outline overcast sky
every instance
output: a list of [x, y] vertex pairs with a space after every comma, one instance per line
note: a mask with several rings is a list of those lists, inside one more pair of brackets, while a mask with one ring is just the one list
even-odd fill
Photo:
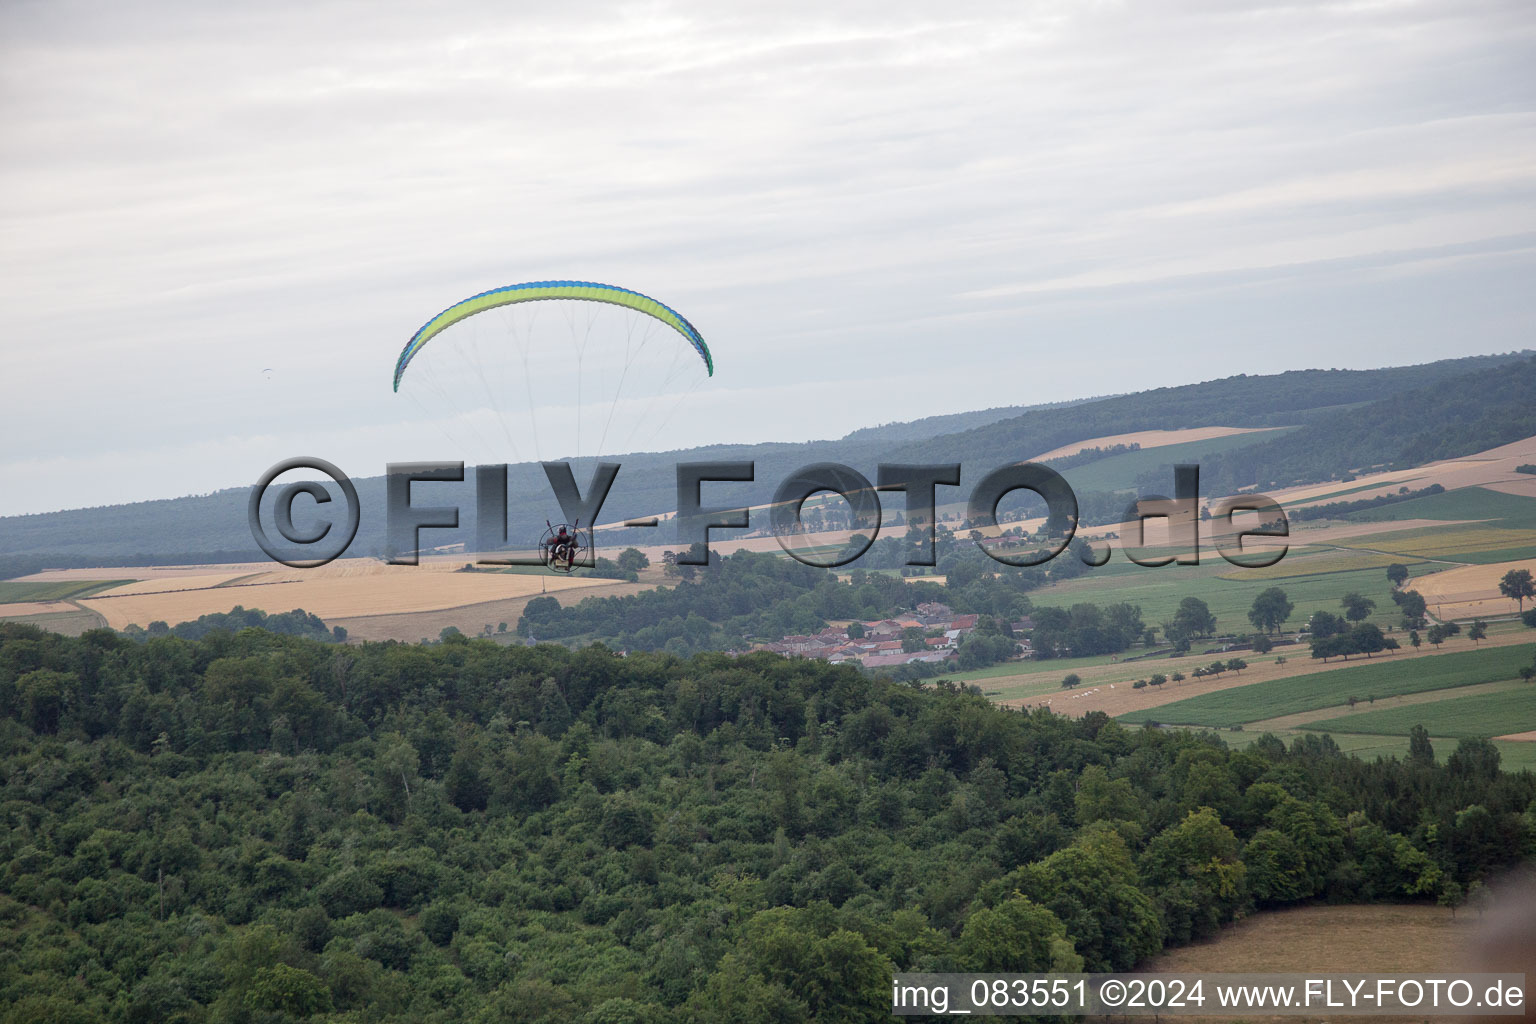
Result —
[[712, 344], [718, 369], [655, 446], [836, 436], [875, 422], [1305, 367], [1367, 367], [1532, 347], [1536, 334], [1536, 9], [1530, 2], [1188, 3], [468, 3], [431, 5], [313, 0], [248, 4], [12, 0], [0, 5], [0, 299], [8, 330], [0, 393], [0, 515], [246, 486], [281, 457], [313, 453], [363, 477], [400, 458], [460, 457], [389, 390], [394, 360], [413, 331], [442, 307], [488, 287], [554, 277], [612, 282], [651, 294], [686, 314]]

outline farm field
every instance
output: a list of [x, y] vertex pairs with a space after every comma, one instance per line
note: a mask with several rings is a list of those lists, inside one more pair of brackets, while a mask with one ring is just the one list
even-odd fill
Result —
[[[71, 636], [77, 636], [88, 630], [102, 627], [106, 624], [101, 616], [80, 607], [65, 603], [60, 603], [51, 610], [29, 612], [24, 609], [37, 608], [37, 604], [22, 604], [0, 605], [0, 621], [20, 623]], [[44, 603], [42, 607], [51, 607], [55, 603]]]
[[[1483, 526], [1462, 524], [1402, 530], [1389, 534], [1364, 535], [1353, 538], [1350, 546], [1402, 555], [1456, 562], [1475, 562], [1489, 560], [1491, 551], [1507, 552], [1502, 558], [1529, 557], [1536, 551], [1536, 531], [1520, 529], [1506, 529], [1495, 525]], [[1387, 523], [1371, 523], [1373, 527]]]
[[[244, 574], [232, 572], [146, 580], [80, 601], [81, 606], [101, 615], [112, 628], [121, 629], [130, 624], [145, 625], [158, 620], [174, 624], [211, 613], [226, 612], [236, 605], [277, 613], [301, 608], [333, 624], [342, 624], [357, 617], [432, 612], [459, 607], [535, 597], [543, 593], [584, 590], [612, 583], [601, 579], [494, 572], [454, 573], [463, 560], [410, 566], [390, 566], [371, 560], [351, 559], [314, 570], [267, 571], [237, 582]], [[399, 639], [418, 639], [424, 634], [413, 628]]]
[[[1174, 659], [1154, 659], [1140, 662], [1069, 666], [1069, 662], [1014, 663], [1032, 666], [1013, 675], [999, 675], [973, 680], [993, 700], [1015, 706], [1049, 705], [1055, 711], [1077, 716], [1098, 710], [1115, 717], [1154, 709], [1189, 699], [1278, 680], [1287, 680], [1367, 665], [1392, 664], [1412, 672], [1412, 663], [1455, 653], [1531, 644], [1536, 635], [1524, 627], [1499, 629], [1497, 623], [1479, 648], [1458, 636], [1439, 652], [1427, 647], [1416, 653], [1408, 649], [1367, 660], [1334, 661], [1326, 664], [1310, 659], [1306, 646], [1279, 647], [1269, 655], [1235, 652], [1250, 666], [1236, 674], [1229, 672], [1197, 679], [1192, 677], [1193, 669], [1233, 655], [1201, 652]], [[1177, 670], [1187, 678], [1155, 688], [1136, 689], [1128, 684], [1156, 673], [1171, 675]], [[1072, 691], [1062, 690], [1060, 682], [1069, 671], [1079, 675], [1082, 683]], [[946, 678], [967, 682], [972, 673], [959, 673]]]
[[1147, 720], [1222, 728], [1342, 705], [1353, 695], [1361, 701], [1517, 678], [1520, 667], [1531, 665], [1536, 646], [1528, 642], [1504, 646], [1427, 655], [1400, 654], [1282, 680], [1273, 680], [1207, 694], [1119, 716], [1126, 722], [1139, 723]]
[[[1351, 500], [1396, 493], [1403, 485], [1415, 491], [1437, 483], [1449, 491], [1465, 488], [1498, 486], [1520, 488], [1529, 486], [1530, 481], [1515, 472], [1515, 466], [1536, 461], [1536, 437], [1529, 437], [1508, 444], [1459, 458], [1428, 463], [1411, 469], [1386, 471], [1364, 475], [1351, 482]], [[1287, 507], [1335, 499], [1328, 496], [1340, 490], [1339, 482], [1306, 485], [1272, 492], [1272, 497]], [[1403, 516], [1421, 514], [1404, 512]]]
[[[1428, 974], [1467, 968], [1480, 925], [1477, 914], [1465, 912], [1453, 916], [1448, 909], [1426, 904], [1378, 905], [1355, 906], [1306, 906], [1261, 912], [1235, 922], [1211, 940], [1168, 950], [1137, 967], [1137, 973], [1337, 973]], [[1331, 1020], [1366, 1019], [1383, 1024], [1419, 1024], [1426, 1018], [1419, 1016], [1327, 1017]], [[1314, 1018], [1249, 1015], [1242, 1021], [1286, 1024]], [[1180, 1021], [1232, 1023], [1233, 1013], [1208, 1016], [1181, 1016]], [[1084, 1017], [1095, 1022], [1122, 1021], [1126, 1018]]]
[[36, 602], [57, 602], [85, 596], [132, 582], [131, 578], [116, 579], [90, 579], [51, 581], [0, 581], [0, 605]]
[[[1271, 430], [1236, 433], [1156, 447], [1144, 447], [1138, 450], [1112, 455], [1063, 470], [1062, 474], [1076, 490], [1083, 492], [1133, 490], [1138, 477], [1164, 466], [1185, 462], [1197, 462], [1205, 456], [1234, 450], [1273, 439], [1294, 428], [1275, 428]], [[1171, 472], [1165, 488], [1171, 490], [1173, 482]]]
[[[1375, 703], [1367, 701], [1357, 703], [1356, 710], [1361, 712], [1430, 704], [1445, 700], [1481, 694], [1501, 693], [1522, 689], [1529, 685], [1518, 679], [1510, 679], [1386, 697]], [[1309, 729], [1313, 723], [1353, 713], [1335, 705], [1326, 708], [1275, 717], [1245, 724], [1244, 728], [1256, 731], [1289, 731]]]
[[[350, 640], [399, 640], [408, 642], [423, 639], [436, 639], [444, 628], [451, 626], [470, 636], [479, 635], [486, 624], [496, 629], [502, 621], [508, 623], [510, 633], [496, 636], [503, 640], [513, 639], [518, 618], [529, 601], [544, 595], [536, 589], [522, 596], [433, 610], [388, 614], [377, 614], [326, 619], [328, 625], [339, 625], [346, 629]], [[589, 597], [623, 596], [649, 589], [655, 584], [647, 582], [633, 583], [610, 580], [583, 580], [591, 586], [549, 591], [548, 595], [566, 606]]]
[[1427, 705], [1411, 705], [1352, 713], [1312, 723], [1307, 728], [1318, 731], [1384, 735], [1406, 735], [1414, 725], [1422, 725], [1433, 734], [1453, 738], [1490, 737], [1536, 729], [1536, 685], [1526, 684], [1501, 692], [1446, 697]]
[[1210, 941], [1169, 950], [1138, 967], [1141, 972], [1309, 972], [1403, 973], [1446, 970], [1460, 949], [1464, 949], [1476, 926], [1477, 916], [1466, 912], [1455, 917], [1444, 907], [1419, 905], [1309, 906], [1261, 912], [1232, 924]]
[[1450, 521], [1496, 521], [1505, 528], [1531, 530], [1536, 528], [1536, 500], [1477, 486], [1465, 486], [1457, 489], [1350, 514], [1349, 518], [1358, 522], [1378, 522], [1414, 518]]
[[1087, 448], [1108, 448], [1120, 445], [1138, 444], [1142, 449], [1147, 449], [1227, 437], [1232, 435], [1267, 432], [1264, 428], [1246, 428], [1213, 426], [1194, 428], [1145, 430], [1085, 439], [1060, 446], [1032, 457], [1028, 460], [1036, 462], [1073, 455]]
[[1373, 552], [1332, 545], [1316, 545], [1298, 549], [1292, 548], [1281, 561], [1272, 566], [1257, 568], [1233, 568], [1220, 574], [1220, 578], [1242, 582], [1258, 580], [1285, 580], [1303, 576], [1318, 575], [1372, 569], [1384, 570], [1388, 566], [1395, 563], [1407, 565], [1411, 575], [1432, 571], [1438, 566], [1412, 556]]
[[[1101, 574], [1099, 570], [1030, 594], [1035, 607], [1067, 607], [1082, 601], [1103, 605], [1122, 601], [1141, 606], [1144, 621], [1152, 626], [1171, 620], [1182, 598], [1195, 596], [1205, 601], [1217, 619], [1219, 630], [1247, 634], [1254, 631], [1246, 616], [1257, 594], [1279, 584], [1295, 606], [1288, 623], [1293, 629], [1317, 610], [1338, 612], [1342, 595], [1354, 591], [1374, 600], [1377, 608], [1370, 619], [1385, 627], [1400, 618], [1391, 599], [1391, 586], [1381, 568], [1344, 569], [1329, 561], [1327, 571], [1285, 578], [1283, 584], [1274, 579], [1248, 575], [1263, 570], [1236, 570], [1218, 556], [1213, 563], [1205, 558], [1199, 566], [1170, 565], [1152, 568], [1123, 564], [1119, 572]], [[1288, 557], [1276, 565], [1286, 565]]]
[[1464, 618], [1475, 616], [1505, 616], [1518, 614], [1522, 609], [1520, 603], [1499, 593], [1499, 582], [1507, 572], [1521, 570], [1536, 573], [1536, 557], [1518, 560], [1470, 565], [1444, 570], [1420, 577], [1413, 586], [1424, 598], [1437, 617]]

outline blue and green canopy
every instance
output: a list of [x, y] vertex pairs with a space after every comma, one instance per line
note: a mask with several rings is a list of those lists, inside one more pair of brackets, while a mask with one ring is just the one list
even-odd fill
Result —
[[598, 302], [625, 307], [654, 318], [677, 332], [698, 352], [712, 377], [713, 371], [712, 356], [702, 336], [683, 316], [668, 306], [648, 296], [632, 290], [600, 283], [562, 280], [516, 284], [480, 293], [450, 306], [427, 322], [413, 335], [398, 359], [394, 375], [394, 390], [398, 391], [405, 370], [417, 353], [434, 337], [447, 328], [469, 317], [493, 308], [517, 303], [551, 300], [568, 300]]

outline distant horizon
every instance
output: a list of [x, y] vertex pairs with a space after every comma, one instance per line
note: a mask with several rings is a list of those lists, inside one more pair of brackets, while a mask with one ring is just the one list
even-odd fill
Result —
[[[1060, 399], [1024, 405], [1007, 405], [927, 414], [853, 428], [836, 437], [814, 437], [792, 440], [765, 437], [752, 440], [724, 440], [677, 448], [611, 453], [600, 456], [569, 458], [551, 456], [549, 461], [568, 461], [578, 463], [689, 452], [718, 446], [735, 447], [763, 445], [837, 443], [857, 433], [905, 426], [931, 420], [1017, 410], [1018, 415], [1038, 409], [1078, 405], [1163, 389], [1195, 386], [1248, 377], [1275, 377], [1290, 373], [1321, 372], [1365, 372], [1421, 366], [1467, 359], [1509, 357], [1536, 355], [1536, 349], [1522, 348], [1503, 352], [1469, 353], [1426, 361], [1363, 367], [1295, 367], [1267, 373], [1238, 373], [1139, 390]], [[200, 491], [24, 512], [0, 514], [0, 521], [23, 518], [193, 499], [249, 490], [253, 480]], [[349, 471], [355, 469], [354, 480], [370, 480], [385, 477], [385, 465], [342, 467]], [[508, 466], [531, 466], [537, 464], [534, 460], [508, 461]], [[436, 457], [441, 461], [459, 461], [452, 454], [442, 454]], [[466, 463], [466, 477], [471, 476], [473, 463]], [[300, 473], [284, 479], [303, 479], [306, 474]], [[942, 431], [938, 436], [957, 431]]]

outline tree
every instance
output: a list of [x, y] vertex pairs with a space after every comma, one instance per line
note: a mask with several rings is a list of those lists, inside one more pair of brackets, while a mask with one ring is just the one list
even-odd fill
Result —
[[1447, 637], [1447, 633], [1443, 625], [1437, 624], [1430, 627], [1427, 633], [1427, 638], [1430, 644], [1437, 648]]
[[1372, 623], [1361, 622], [1355, 626], [1348, 636], [1354, 649], [1353, 653], [1365, 653], [1368, 657], [1373, 653], [1386, 649], [1386, 640], [1379, 627]]
[[633, 547], [628, 547], [621, 552], [616, 560], [618, 568], [627, 572], [637, 572], [648, 567], [650, 563], [648, 557], [641, 551]]
[[1410, 728], [1408, 760], [1414, 763], [1426, 765], [1434, 765], [1435, 757], [1433, 747], [1427, 729], [1419, 723]]
[[1462, 903], [1465, 895], [1463, 887], [1455, 879], [1447, 878], [1443, 881], [1437, 901], [1439, 905], [1450, 909], [1453, 919], [1457, 909]]
[[1520, 609], [1523, 614], [1523, 601], [1528, 598], [1536, 597], [1536, 581], [1529, 570], [1520, 569], [1507, 572], [1503, 577], [1499, 585], [1500, 592], [1509, 598], [1517, 600]]
[[282, 1013], [292, 1017], [304, 1017], [331, 1010], [331, 995], [324, 982], [309, 972], [280, 962], [270, 966], [259, 968], [252, 978], [246, 994], [247, 1005], [254, 1010]]
[[848, 625], [846, 632], [850, 640], [859, 640], [864, 638], [866, 634], [865, 626], [860, 622], [854, 621]]
[[1468, 631], [1468, 637], [1474, 641], [1476, 647], [1479, 641], [1487, 637], [1487, 627], [1485, 622], [1481, 619], [1476, 619]]
[[[1214, 934], [1222, 924], [1233, 919], [1246, 900], [1245, 867], [1239, 858], [1239, 841], [1211, 807], [1190, 811], [1183, 821], [1168, 827], [1150, 841], [1142, 858], [1143, 873], [1149, 889], [1157, 895], [1172, 941], [1182, 942]], [[1192, 765], [1191, 778], [1197, 769], [1211, 769], [1207, 764]]]
[[1325, 638], [1347, 632], [1349, 626], [1343, 617], [1326, 611], [1318, 611], [1311, 616], [1308, 623], [1308, 627], [1313, 639]]
[[1293, 609], [1293, 605], [1283, 590], [1277, 587], [1271, 587], [1258, 594], [1247, 616], [1255, 627], [1266, 633], [1277, 631], [1289, 617]]
[[1393, 563], [1387, 567], [1386, 573], [1387, 577], [1394, 587], [1401, 587], [1408, 577], [1409, 573], [1407, 566], [1401, 563]]
[[1112, 779], [1101, 765], [1090, 765], [1084, 768], [1079, 778], [1074, 804], [1077, 819], [1080, 826], [1096, 821], [1131, 821], [1141, 823], [1145, 818], [1145, 810], [1129, 780], [1122, 778]]
[[1261, 633], [1253, 636], [1251, 643], [1253, 651], [1257, 654], [1265, 654], [1270, 652], [1273, 648], [1273, 644], [1267, 635]]
[[1270, 828], [1264, 828], [1255, 833], [1243, 849], [1242, 857], [1249, 889], [1260, 904], [1276, 904], [1292, 902], [1311, 896], [1313, 890], [1306, 880], [1305, 863], [1302, 853], [1284, 832]]
[[1204, 600], [1194, 597], [1185, 597], [1180, 603], [1173, 619], [1173, 624], [1184, 634], [1197, 637], [1206, 637], [1215, 632], [1217, 620]]
[[977, 971], [1027, 973], [1050, 971], [1062, 946], [1070, 947], [1064, 926], [1051, 911], [1034, 903], [1025, 896], [1013, 895], [994, 908], [981, 908], [967, 918], [958, 943], [965, 967]]
[[1392, 597], [1402, 614], [1404, 626], [1411, 629], [1423, 628], [1425, 624], [1427, 615], [1427, 605], [1425, 599], [1417, 591], [1407, 590], [1394, 591]]
[[1315, 636], [1310, 640], [1311, 657], [1324, 660], [1325, 664], [1330, 657], [1341, 656], [1347, 660], [1349, 655], [1362, 652], [1352, 632], [1326, 636]]
[[1351, 592], [1344, 595], [1340, 600], [1345, 610], [1345, 616], [1350, 622], [1355, 623], [1361, 622], [1367, 618], [1375, 608], [1375, 602], [1355, 592]]
[[1076, 673], [1070, 673], [1062, 679], [1061, 688], [1070, 689], [1074, 688], [1081, 683], [1081, 677]]
[[1411, 630], [1409, 636], [1409, 641], [1412, 647], [1416, 650], [1421, 646], [1422, 640], [1417, 630]]

